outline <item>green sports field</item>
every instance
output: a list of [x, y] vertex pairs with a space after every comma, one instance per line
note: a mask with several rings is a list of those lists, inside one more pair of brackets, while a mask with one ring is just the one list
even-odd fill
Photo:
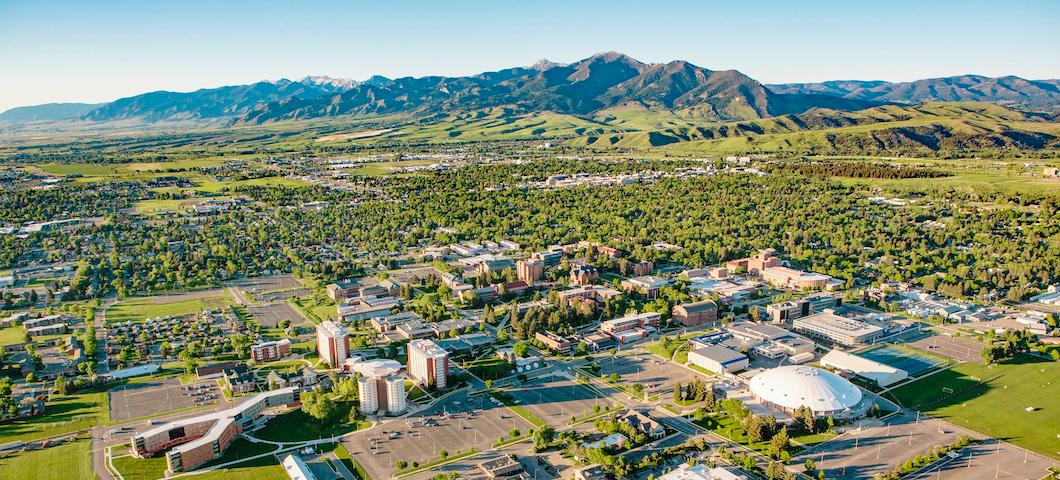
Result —
[[45, 480], [90, 480], [95, 478], [91, 464], [90, 441], [85, 440], [78, 441], [46, 449], [21, 453], [12, 457], [0, 458], [0, 480], [22, 480], [26, 479]]
[[[968, 363], [931, 375], [893, 391], [889, 394], [904, 406], [916, 409], [988, 435], [1003, 439], [1054, 458], [1060, 458], [1060, 404], [1056, 404], [1060, 388], [1060, 363], [1042, 360], [1028, 355], [1009, 362], [989, 367]], [[1027, 407], [1034, 407], [1035, 411], [1026, 411]]]
[[104, 421], [107, 408], [107, 395], [103, 393], [81, 393], [58, 398], [47, 403], [45, 413], [37, 416], [9, 421], [0, 424], [0, 443], [5, 443], [10, 441], [39, 439], [88, 429], [97, 425]]
[[205, 297], [164, 303], [157, 297], [139, 297], [126, 299], [114, 305], [107, 310], [106, 317], [109, 323], [132, 321], [138, 322], [150, 318], [162, 316], [177, 316], [201, 313], [205, 309], [222, 307], [227, 305], [231, 299], [226, 293]]

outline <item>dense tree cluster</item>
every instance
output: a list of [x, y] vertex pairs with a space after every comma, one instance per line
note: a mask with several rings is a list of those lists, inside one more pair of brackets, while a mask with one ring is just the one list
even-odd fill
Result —
[[894, 165], [856, 161], [835, 161], [831, 162], [802, 162], [791, 164], [776, 164], [769, 170], [776, 173], [791, 171], [804, 175], [822, 177], [837, 177], [896, 179], [903, 178], [934, 178], [950, 176], [947, 172], [922, 167]]
[[[519, 164], [471, 166], [458, 171], [360, 179], [361, 191], [341, 191], [312, 188], [257, 187], [244, 193], [264, 203], [211, 216], [153, 221], [122, 221], [65, 232], [41, 233], [24, 240], [5, 235], [0, 242], [0, 259], [11, 265], [31, 255], [43, 255], [54, 261], [84, 261], [70, 288], [73, 296], [99, 296], [111, 291], [128, 294], [213, 284], [236, 276], [286, 271], [340, 278], [366, 259], [385, 259], [388, 253], [432, 244], [509, 239], [531, 249], [584, 240], [596, 241], [631, 252], [633, 258], [699, 267], [746, 255], [762, 248], [777, 248], [794, 266], [849, 280], [855, 277], [897, 281], [920, 281], [929, 289], [956, 296], [995, 293], [1021, 299], [1060, 278], [1060, 234], [1056, 201], [1036, 198], [1036, 208], [962, 208], [980, 196], [955, 192], [921, 202], [925, 207], [902, 208], [873, 204], [850, 188], [821, 179], [779, 176], [724, 175], [690, 178], [668, 178], [631, 185], [545, 189], [523, 187], [526, 179], [545, 178], [553, 172], [597, 171], [610, 173], [678, 168], [669, 162], [583, 162], [554, 160]], [[683, 298], [679, 288], [653, 309], [661, 311]], [[946, 229], [924, 227], [924, 220], [946, 216]], [[680, 251], [661, 251], [649, 247], [659, 240], [680, 246]], [[8, 207], [0, 216], [26, 218], [25, 207]], [[320, 210], [299, 208], [302, 203], [324, 199], [330, 203]], [[437, 227], [455, 228], [457, 235]], [[540, 320], [545, 325], [552, 313]]]

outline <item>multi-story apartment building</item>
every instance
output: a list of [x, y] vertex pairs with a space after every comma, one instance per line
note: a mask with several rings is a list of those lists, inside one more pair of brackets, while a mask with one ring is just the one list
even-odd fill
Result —
[[331, 321], [325, 321], [317, 326], [317, 350], [320, 358], [326, 361], [333, 368], [340, 366], [345, 359], [349, 357], [349, 339], [347, 330], [342, 326]]
[[265, 362], [277, 360], [290, 354], [291, 350], [291, 343], [289, 339], [283, 339], [278, 341], [270, 341], [257, 344], [250, 347], [251, 355], [254, 361], [259, 362]]
[[443, 389], [448, 386], [449, 368], [449, 353], [430, 340], [420, 339], [409, 342], [408, 347], [408, 363], [407, 367], [408, 373], [414, 380], [428, 388], [433, 387]]

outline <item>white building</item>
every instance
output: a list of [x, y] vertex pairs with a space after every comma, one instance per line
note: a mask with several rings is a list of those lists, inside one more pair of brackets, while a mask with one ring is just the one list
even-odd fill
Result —
[[448, 352], [430, 340], [420, 339], [411, 341], [408, 345], [408, 374], [416, 381], [426, 387], [436, 387], [442, 390], [448, 386], [449, 366]]
[[299, 456], [293, 454], [289, 454], [283, 459], [282, 464], [286, 473], [291, 480], [317, 480], [317, 478], [308, 466]]
[[892, 385], [908, 378], [907, 372], [873, 360], [838, 350], [832, 350], [820, 359], [820, 364], [825, 367], [850, 372], [867, 379], [875, 381], [879, 386], [884, 387]]
[[836, 315], [832, 309], [826, 309], [822, 312], [793, 320], [793, 329], [798, 332], [817, 337], [826, 339], [842, 345], [849, 346], [872, 342], [885, 334], [883, 328], [861, 321]]
[[691, 466], [688, 464], [682, 464], [679, 468], [657, 478], [660, 480], [747, 480], [746, 476], [740, 475], [720, 467], [711, 468], [703, 464], [698, 464]]
[[392, 360], [373, 360], [357, 363], [354, 369], [363, 376], [358, 379], [359, 398], [361, 410], [368, 414], [380, 414], [399, 415], [407, 409], [406, 394], [404, 388], [404, 379], [396, 374], [402, 368], [399, 362]]
[[720, 346], [711, 345], [690, 351], [688, 355], [688, 361], [692, 364], [698, 366], [711, 372], [720, 373], [731, 373], [746, 369], [749, 363], [748, 357], [731, 349]]
[[317, 348], [320, 358], [327, 362], [331, 367], [337, 367], [341, 366], [344, 360], [349, 357], [349, 338], [346, 328], [329, 320], [323, 322], [317, 326], [316, 330], [317, 334]]

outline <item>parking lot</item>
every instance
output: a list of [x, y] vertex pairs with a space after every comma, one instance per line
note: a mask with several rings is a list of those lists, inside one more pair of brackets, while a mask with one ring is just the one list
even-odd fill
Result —
[[[409, 416], [407, 420], [403, 419], [345, 437], [342, 442], [350, 453], [372, 478], [390, 478], [396, 470], [395, 463], [400, 460], [424, 464], [437, 459], [439, 450], [446, 450], [452, 455], [473, 447], [483, 451], [488, 450], [499, 437], [506, 437], [513, 428], [525, 433], [533, 426], [505, 407], [498, 407], [489, 401], [489, 397], [485, 395], [469, 396], [465, 391], [453, 395], [425, 410]], [[423, 426], [424, 419], [430, 419], [432, 426]]]
[[644, 385], [646, 392], [657, 392], [671, 390], [676, 383], [686, 383], [697, 374], [706, 381], [707, 377], [649, 353], [639, 352], [630, 355], [619, 355], [613, 358], [609, 355], [597, 356], [597, 362], [601, 368], [601, 376], [607, 376], [613, 373], [618, 373], [621, 383], [638, 383]]
[[259, 306], [250, 306], [247, 309], [261, 325], [267, 328], [275, 328], [284, 320], [290, 320], [292, 325], [297, 325], [306, 323], [305, 319], [288, 303], [284, 302]]
[[552, 376], [517, 385], [517, 387], [505, 389], [505, 393], [509, 394], [518, 401], [537, 417], [557, 428], [566, 426], [568, 420], [572, 417], [583, 417], [592, 412], [594, 404], [603, 409], [611, 405], [611, 401], [604, 398], [595, 392], [566, 378], [556, 376]]
[[[120, 386], [108, 391], [109, 399], [110, 417], [112, 421], [120, 421], [151, 416], [166, 412], [198, 406], [215, 404], [222, 396], [219, 388], [215, 382], [204, 382], [183, 386], [176, 377]], [[201, 386], [203, 387], [195, 391], [189, 391], [184, 388]]]
[[[790, 465], [801, 465], [808, 459], [813, 459], [819, 469], [823, 469], [829, 479], [857, 479], [870, 478], [875, 474], [891, 470], [897, 464], [925, 452], [934, 446], [952, 443], [962, 433], [974, 435], [968, 431], [937, 419], [921, 417], [919, 424], [915, 413], [904, 413], [887, 418], [886, 424], [848, 433], [796, 455]], [[1027, 454], [1021, 449], [1006, 443], [997, 444], [991, 440], [984, 444], [965, 449], [960, 460], [931, 466], [921, 473], [930, 475], [915, 478], [993, 478], [996, 471], [1003, 478], [1038, 479], [1045, 475], [1050, 462], [1036, 454]]]
[[980, 353], [983, 347], [981, 344], [968, 340], [953, 337], [948, 335], [937, 334], [924, 337], [906, 344], [921, 349], [927, 352], [934, 353], [965, 362], [983, 363]]

